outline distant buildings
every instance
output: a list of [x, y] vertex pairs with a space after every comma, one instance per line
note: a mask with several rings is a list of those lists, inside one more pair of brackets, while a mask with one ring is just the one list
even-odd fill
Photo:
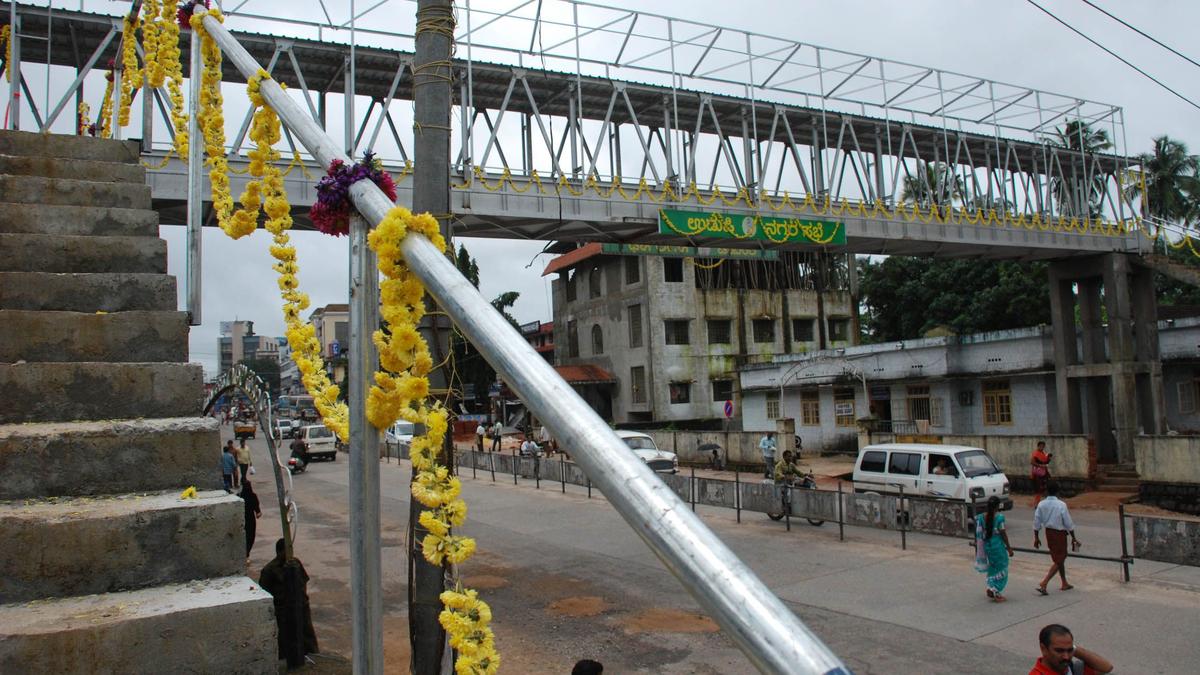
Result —
[[554, 322], [533, 321], [520, 326], [521, 333], [533, 348], [549, 363], [553, 364], [555, 357], [554, 332]]
[[[692, 421], [699, 424], [725, 418], [725, 401], [731, 402], [733, 418], [740, 417], [741, 400], [737, 369], [746, 365], [825, 348], [848, 347], [858, 343], [850, 293], [845, 290], [814, 290], [849, 288], [846, 266], [813, 266], [813, 256], [772, 251], [699, 249], [688, 247], [592, 243], [554, 258], [543, 274], [558, 274], [553, 286], [556, 368], [603, 417], [617, 423]], [[828, 269], [842, 270], [833, 276]]]
[[233, 365], [245, 360], [266, 359], [279, 360], [279, 345], [278, 338], [256, 335], [253, 328], [253, 321], [230, 321], [220, 323], [220, 333], [218, 338], [219, 372], [224, 372], [230, 369]]

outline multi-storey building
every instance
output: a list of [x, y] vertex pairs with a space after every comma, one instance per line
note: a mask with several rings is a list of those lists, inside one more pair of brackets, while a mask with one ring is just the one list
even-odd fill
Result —
[[236, 364], [245, 360], [268, 359], [279, 360], [278, 338], [254, 334], [253, 321], [232, 321], [220, 323], [220, 334], [218, 338], [219, 372], [224, 372]]
[[314, 326], [317, 339], [321, 346], [321, 353], [326, 363], [326, 367], [334, 384], [340, 384], [345, 377], [347, 368], [345, 355], [349, 347], [349, 305], [345, 303], [329, 304], [313, 311], [309, 320]]
[[689, 422], [698, 423], [726, 418], [726, 402], [730, 402], [730, 417], [740, 419], [741, 398], [736, 370], [751, 362], [769, 362], [777, 356], [858, 343], [850, 292], [839, 290], [816, 292], [815, 288], [845, 287], [846, 270], [835, 265], [811, 265], [812, 255], [657, 246], [623, 246], [593, 243], [561, 255], [550, 262], [544, 274], [557, 273], [553, 286], [556, 363], [561, 373], [572, 374], [581, 366], [589, 366], [587, 378], [567, 378], [592, 406], [615, 422]]
[[520, 326], [521, 334], [537, 352], [549, 363], [553, 364], [555, 351], [553, 335], [554, 323], [550, 322], [533, 321]]

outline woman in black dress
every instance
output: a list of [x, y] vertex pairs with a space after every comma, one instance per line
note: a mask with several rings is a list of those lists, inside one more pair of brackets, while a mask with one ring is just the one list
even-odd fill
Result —
[[256, 521], [261, 515], [261, 511], [259, 499], [252, 489], [249, 479], [243, 481], [241, 496], [244, 500], [245, 518], [246, 554], [248, 560], [256, 535]]

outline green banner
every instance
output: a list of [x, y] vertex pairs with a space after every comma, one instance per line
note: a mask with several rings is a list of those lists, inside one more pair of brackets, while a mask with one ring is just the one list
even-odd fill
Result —
[[774, 216], [728, 214], [717, 212], [703, 212], [662, 209], [659, 213], [659, 233], [721, 239], [761, 240], [778, 244], [795, 243], [801, 244], [842, 245], [846, 244], [845, 223]]
[[769, 260], [779, 260], [779, 251], [759, 249], [745, 249], [718, 247], [700, 247], [652, 244], [631, 244], [603, 243], [602, 252], [606, 254], [673, 257], [711, 258]]

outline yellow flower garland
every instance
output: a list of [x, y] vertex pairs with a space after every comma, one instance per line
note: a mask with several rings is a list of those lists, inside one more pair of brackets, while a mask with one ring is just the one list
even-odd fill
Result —
[[0, 51], [5, 52], [5, 68], [4, 72], [6, 81], [11, 82], [11, 70], [8, 65], [12, 63], [12, 52], [10, 38], [10, 25], [6, 24], [0, 28]]
[[129, 124], [130, 118], [130, 108], [135, 90], [141, 88], [143, 80], [142, 73], [138, 66], [136, 51], [136, 33], [139, 23], [138, 16], [130, 14], [125, 16], [122, 21], [123, 28], [122, 39], [122, 71], [120, 100], [118, 110], [118, 124], [123, 127]]
[[161, 9], [159, 0], [144, 0], [142, 7], [143, 16], [142, 25], [142, 39], [145, 62], [145, 71], [144, 78], [148, 87], [158, 88], [163, 85], [165, 72], [162, 62], [158, 59], [159, 41], [159, 36], [162, 29]]
[[102, 99], [98, 122], [97, 138], [109, 138], [111, 133], [111, 126], [113, 110], [113, 93], [114, 85], [112, 79], [108, 79], [106, 89]]
[[162, 3], [160, 15], [162, 25], [157, 31], [158, 38], [157, 42], [156, 59], [159, 72], [159, 86], [165, 78], [171, 104], [171, 117], [175, 133], [173, 151], [183, 162], [188, 159], [188, 115], [183, 101], [182, 86], [184, 80], [180, 58], [181, 54], [179, 45], [180, 35], [180, 27], [176, 19], [176, 6], [174, 2]]
[[[378, 268], [386, 279], [381, 283], [382, 313], [390, 332], [378, 331], [372, 336], [380, 354], [381, 371], [377, 373], [367, 401], [367, 419], [380, 430], [400, 418], [425, 425], [426, 433], [414, 439], [409, 453], [416, 474], [411, 487], [412, 496], [425, 507], [418, 519], [427, 532], [422, 540], [422, 555], [432, 565], [461, 564], [474, 553], [477, 544], [472, 538], [450, 533], [466, 520], [467, 506], [460, 496], [461, 482], [436, 461], [448, 426], [448, 412], [440, 403], [426, 404], [432, 362], [427, 345], [416, 329], [424, 312], [423, 287], [402, 258], [401, 243], [410, 231], [424, 235], [443, 253], [446, 247], [435, 218], [428, 214], [415, 215], [403, 207], [394, 207], [368, 236], [369, 247], [378, 255]], [[440, 594], [444, 608], [438, 620], [448, 633], [451, 646], [460, 652], [454, 667], [459, 675], [489, 675], [497, 671], [500, 661], [489, 626], [491, 611], [474, 590], [458, 588]]]
[[78, 135], [87, 135], [90, 124], [90, 106], [85, 102], [80, 102], [79, 106], [77, 123], [78, 127]]

